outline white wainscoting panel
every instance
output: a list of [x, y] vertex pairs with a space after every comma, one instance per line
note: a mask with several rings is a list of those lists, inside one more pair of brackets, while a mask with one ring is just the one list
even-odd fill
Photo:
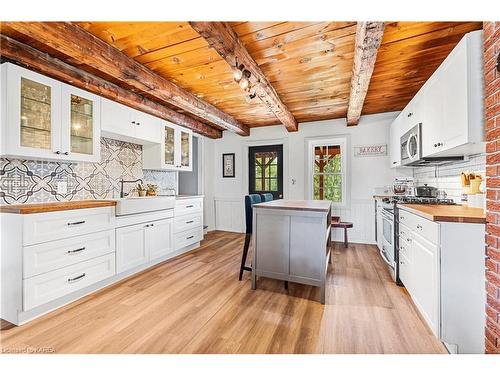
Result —
[[215, 226], [216, 230], [243, 233], [245, 229], [244, 218], [244, 205], [243, 200], [223, 198], [218, 198], [214, 198], [215, 214]]
[[[366, 243], [371, 244], [375, 243], [375, 222], [374, 199], [352, 199], [350, 202], [350, 206], [342, 209], [334, 208], [332, 212], [332, 216], [340, 216], [340, 220], [354, 223], [353, 228], [348, 229], [348, 238], [349, 242], [360, 243]], [[340, 228], [332, 228], [332, 241], [343, 241], [344, 237], [344, 230]]]

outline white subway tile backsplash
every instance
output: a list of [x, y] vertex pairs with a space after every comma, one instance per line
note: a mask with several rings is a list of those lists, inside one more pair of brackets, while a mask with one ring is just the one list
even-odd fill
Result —
[[471, 155], [467, 161], [440, 166], [434, 167], [414, 168], [413, 172], [416, 185], [428, 184], [430, 186], [434, 186], [441, 190], [445, 190], [449, 198], [453, 199], [455, 202], [460, 203], [462, 194], [462, 191], [460, 175], [462, 171], [468, 171], [478, 173], [484, 176], [485, 172], [486, 158], [485, 154]]

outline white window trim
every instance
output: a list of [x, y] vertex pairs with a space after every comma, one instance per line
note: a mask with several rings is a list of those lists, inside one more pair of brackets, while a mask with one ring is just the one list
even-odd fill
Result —
[[307, 174], [306, 189], [307, 199], [313, 199], [314, 186], [313, 188], [314, 181], [313, 179], [314, 169], [313, 165], [314, 161], [314, 149], [316, 146], [335, 145], [339, 145], [341, 150], [341, 169], [343, 177], [342, 182], [342, 202], [338, 203], [332, 201], [332, 207], [344, 208], [349, 205], [350, 195], [350, 178], [349, 161], [348, 142], [349, 140], [347, 136], [335, 136], [337, 137], [313, 138], [306, 139], [306, 150], [307, 154], [306, 161], [306, 168]]

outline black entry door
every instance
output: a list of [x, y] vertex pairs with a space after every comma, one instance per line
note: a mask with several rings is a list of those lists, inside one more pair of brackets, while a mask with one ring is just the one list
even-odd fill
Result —
[[249, 147], [249, 194], [256, 194], [269, 193], [273, 194], [274, 199], [283, 199], [283, 145], [267, 145], [263, 146]]

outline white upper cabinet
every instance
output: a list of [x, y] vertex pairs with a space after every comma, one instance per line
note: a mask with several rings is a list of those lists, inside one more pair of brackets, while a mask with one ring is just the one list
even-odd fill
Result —
[[192, 171], [192, 131], [169, 123], [164, 120], [161, 130], [161, 138], [162, 142], [158, 144], [144, 146], [143, 151], [143, 169], [164, 170]]
[[[405, 108], [391, 126], [390, 145], [391, 151], [399, 145], [399, 138], [414, 126], [421, 123], [422, 139], [422, 157], [447, 156], [461, 156], [484, 152], [483, 85], [484, 85], [482, 55], [482, 31], [475, 31], [465, 35], [453, 50]], [[396, 160], [391, 155], [391, 167], [400, 166], [400, 160], [395, 152]]]
[[1, 155], [10, 157], [78, 161], [98, 161], [100, 157], [100, 98], [87, 92], [7, 62], [1, 65], [2, 115], [1, 125], [2, 133]]
[[65, 156], [65, 160], [96, 162], [100, 161], [100, 131], [95, 131], [99, 129], [100, 117], [100, 97], [74, 87], [62, 84], [62, 117], [61, 122], [62, 126], [61, 151]]
[[416, 94], [424, 97], [425, 106], [424, 117], [422, 123], [422, 134], [423, 156], [458, 156], [484, 152], [483, 85], [482, 42], [482, 31], [475, 31], [465, 35], [425, 85], [423, 92]]
[[401, 112], [396, 119], [391, 123], [390, 128], [389, 155], [390, 153], [390, 167], [393, 168], [401, 166], [401, 156], [400, 139], [402, 127], [402, 121], [403, 115]]
[[124, 141], [136, 143], [144, 145], [150, 143], [159, 143], [161, 135], [161, 120], [155, 117], [104, 98], [102, 98], [102, 132], [103, 136]]

